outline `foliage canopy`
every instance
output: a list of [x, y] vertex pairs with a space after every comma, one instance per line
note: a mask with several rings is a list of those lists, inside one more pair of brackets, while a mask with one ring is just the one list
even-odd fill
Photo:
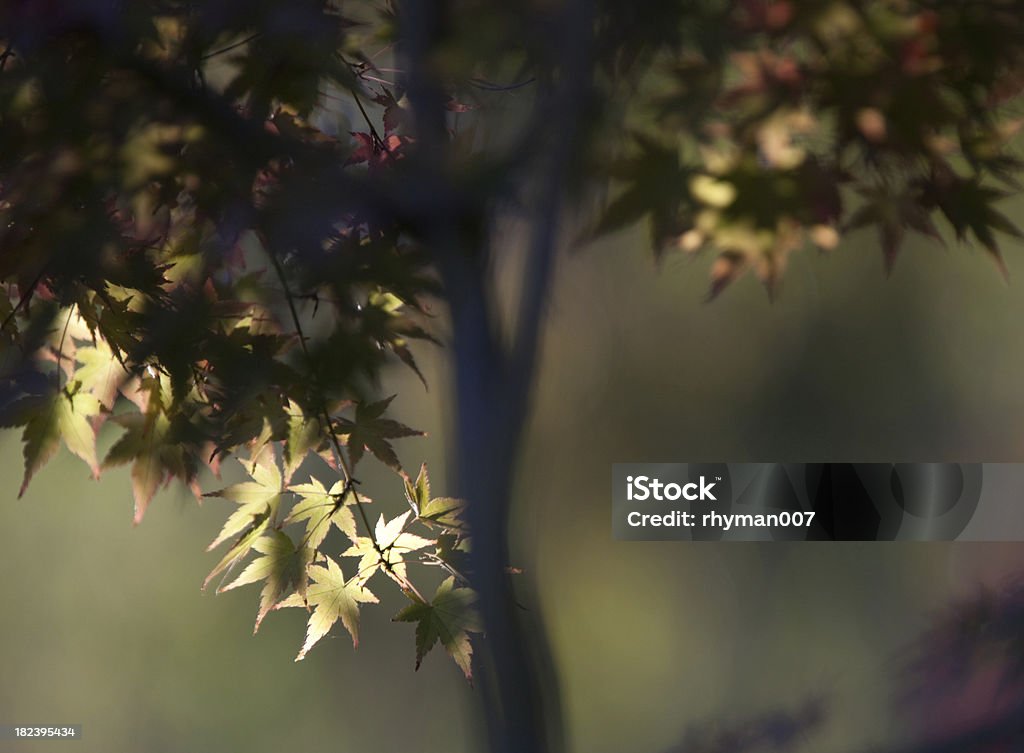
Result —
[[[208, 492], [235, 505], [210, 548], [227, 547], [206, 584], [250, 561], [223, 589], [262, 583], [256, 626], [275, 608], [302, 606], [311, 613], [300, 659], [339, 621], [357, 643], [359, 610], [389, 578], [410, 601], [394, 619], [416, 624], [416, 661], [439, 642], [470, 678], [473, 634], [478, 631], [469, 531], [459, 500], [432, 496], [426, 467], [407, 474], [393, 441], [421, 434], [392, 417], [380, 386], [382, 368], [395, 361], [420, 374], [410, 343], [437, 341], [431, 304], [493, 288], [486, 274], [509, 217], [537, 225], [537, 255], [558, 240], [544, 208], [564, 196], [583, 217], [584, 240], [645, 219], [655, 252], [711, 253], [711, 295], [750, 269], [774, 290], [790, 255], [807, 244], [833, 250], [844, 233], [872, 227], [890, 268], [909, 230], [939, 239], [943, 222], [957, 238], [977, 241], [1004, 271], [997, 234], [1021, 235], [995, 204], [1016, 188], [1021, 162], [1011, 151], [1024, 61], [1024, 5], [1018, 0], [877, 0], [500, 3], [287, 2], [50, 0], [0, 3], [0, 422], [22, 429], [26, 485], [62, 444], [98, 475], [104, 467], [130, 465], [137, 523], [160, 488], [176, 478], [199, 495], [224, 456], [240, 458], [251, 480]], [[399, 475], [410, 511], [372, 521], [355, 473], [372, 456]], [[435, 567], [443, 577], [430, 598], [420, 589], [412, 564]], [[121, 432], [104, 459], [96, 454], [100, 430]], [[459, 277], [456, 255], [482, 274]], [[565, 175], [545, 178], [552, 156]]]

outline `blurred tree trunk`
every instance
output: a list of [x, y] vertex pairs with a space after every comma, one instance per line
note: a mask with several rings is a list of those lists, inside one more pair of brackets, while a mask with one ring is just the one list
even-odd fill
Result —
[[[421, 228], [438, 262], [451, 310], [455, 356], [454, 398], [457, 412], [454, 463], [455, 493], [469, 501], [467, 516], [473, 532], [472, 581], [479, 594], [485, 636], [478, 662], [490, 748], [495, 753], [548, 753], [562, 749], [557, 679], [537, 603], [520, 606], [509, 573], [509, 523], [518, 452], [529, 408], [543, 320], [569, 187], [568, 179], [577, 149], [590, 88], [593, 17], [589, 0], [567, 0], [561, 5], [542, 9], [538, 24], [538, 89], [516, 183], [501, 186], [490, 197], [462, 197], [447, 216], [423, 217]], [[445, 91], [429, 71], [453, 9], [446, 1], [409, 0], [401, 5], [403, 30], [400, 54], [405, 63], [407, 92], [415, 122], [423, 189], [445, 196], [460, 196], [450, 179]], [[506, 334], [499, 325], [490, 250], [499, 237], [494, 222], [501, 200], [510, 196], [522, 205], [520, 217], [527, 222], [529, 242], [522, 251], [523, 271], [514, 327]]]
[[541, 682], [540, 657], [548, 653], [544, 633], [528, 634], [523, 611], [540, 609], [534, 602], [520, 608], [507, 567], [509, 562], [509, 520], [517, 452], [525, 417], [521, 385], [508, 382], [506, 365], [480, 306], [485, 302], [477, 287], [471, 286], [452, 294], [456, 366], [455, 387], [457, 404], [456, 483], [459, 495], [471, 501], [467, 513], [473, 533], [472, 570], [485, 630], [480, 682], [484, 700], [490, 749], [496, 753], [539, 753], [558, 750], [563, 746], [551, 730], [558, 730], [557, 687]]

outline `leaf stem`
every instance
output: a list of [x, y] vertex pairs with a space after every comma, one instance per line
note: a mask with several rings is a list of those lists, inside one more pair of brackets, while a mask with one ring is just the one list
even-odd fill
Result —
[[440, 557], [430, 552], [422, 552], [423, 559], [417, 561], [421, 564], [436, 566], [440, 567], [469, 586], [473, 585], [467, 576], [466, 576], [453, 566]]
[[48, 265], [44, 265], [32, 282], [24, 294], [19, 298], [18, 302], [0, 325], [0, 330], [6, 329], [7, 325], [12, 321], [19, 311], [28, 305], [28, 303], [42, 279], [46, 271]]
[[56, 367], [56, 380], [58, 393], [61, 388], [61, 376], [62, 363], [64, 355], [64, 345], [68, 331], [71, 319], [75, 310], [75, 305], [69, 306], [69, 311], [65, 321], [58, 347]]
[[257, 32], [248, 37], [219, 49], [205, 54], [199, 59], [204, 61], [228, 52], [248, 44], [256, 40], [262, 36], [262, 33]]

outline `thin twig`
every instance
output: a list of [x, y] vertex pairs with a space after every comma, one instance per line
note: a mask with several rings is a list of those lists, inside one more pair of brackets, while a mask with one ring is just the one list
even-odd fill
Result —
[[10, 323], [20, 310], [26, 306], [31, 298], [42, 279], [47, 268], [45, 264], [30, 285], [24, 295], [19, 298], [18, 302], [0, 325], [0, 330], [6, 329], [7, 325]]
[[470, 80], [470, 84], [479, 89], [497, 92], [511, 91], [525, 87], [536, 82], [535, 76], [516, 83], [505, 85], [496, 84], [480, 78], [474, 78]]
[[391, 43], [386, 45], [377, 51], [369, 56], [371, 60], [377, 57], [383, 53], [393, 48], [395, 44]]
[[386, 143], [379, 134], [375, 127], [362, 103], [361, 99], [358, 93], [352, 90], [353, 98], [363, 118], [370, 130], [371, 135], [374, 141], [385, 151], [389, 151]]
[[75, 310], [75, 306], [71, 305], [62, 332], [58, 347], [56, 366], [56, 378], [58, 393], [60, 389], [62, 363], [64, 355], [64, 345], [71, 319]]
[[463, 574], [456, 568], [437, 555], [429, 552], [425, 552], [420, 555], [424, 558], [418, 561], [422, 564], [428, 564], [441, 567], [447, 571], [452, 575], [468, 585], [471, 585], [469, 578]]
[[[369, 116], [361, 100], [360, 93], [353, 87], [348, 87], [360, 112], [370, 131], [371, 137], [378, 146], [386, 151], [389, 151], [385, 142], [381, 137], [375, 126]], [[358, 67], [339, 54], [338, 57], [342, 62], [359, 75]]]
[[362, 80], [370, 81], [388, 86], [393, 87], [397, 86], [396, 82], [387, 80], [382, 78], [366, 74], [367, 73], [362, 73], [358, 75]]
[[257, 32], [244, 39], [229, 45], [225, 47], [206, 54], [200, 57], [200, 60], [206, 60], [221, 55], [248, 44], [254, 41], [260, 37], [263, 33]]

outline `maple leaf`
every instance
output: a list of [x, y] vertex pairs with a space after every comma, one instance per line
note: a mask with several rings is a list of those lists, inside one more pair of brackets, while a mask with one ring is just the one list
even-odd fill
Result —
[[157, 410], [144, 415], [135, 413], [114, 417], [116, 422], [128, 430], [110, 450], [103, 462], [104, 468], [132, 462], [131, 475], [134, 503], [134, 524], [139, 523], [160, 486], [167, 478], [161, 454], [170, 424], [165, 415]]
[[408, 553], [422, 549], [435, 543], [431, 540], [403, 531], [411, 512], [407, 512], [386, 523], [382, 514], [375, 525], [374, 538], [358, 537], [350, 548], [343, 552], [342, 556], [360, 557], [357, 570], [356, 579], [364, 584], [377, 569], [383, 569], [390, 575], [402, 581], [406, 581], [406, 569], [404, 558]]
[[427, 340], [436, 344], [440, 344], [432, 335], [413, 321], [404, 311], [409, 308], [403, 300], [394, 294], [383, 290], [371, 292], [361, 313], [363, 332], [391, 350], [398, 358], [416, 374], [426, 389], [428, 385], [424, 375], [417, 364], [408, 344], [408, 340], [413, 339]]
[[391, 439], [415, 436], [423, 436], [424, 432], [412, 429], [396, 421], [381, 417], [396, 396], [392, 396], [375, 403], [361, 403], [356, 406], [354, 421], [343, 418], [337, 419], [337, 434], [343, 438], [348, 449], [352, 468], [356, 466], [366, 450], [370, 452], [383, 463], [394, 470], [401, 471], [401, 465], [389, 441]]
[[[344, 481], [339, 480], [328, 491], [318, 479], [310, 477], [310, 483], [290, 486], [289, 491], [299, 495], [300, 499], [291, 509], [284, 521], [285, 525], [306, 520], [305, 545], [315, 550], [319, 548], [327, 534], [332, 522], [353, 541], [358, 539], [355, 519], [350, 506], [355, 503], [355, 496]], [[371, 502], [368, 498], [361, 496], [360, 501], [366, 503]]]
[[80, 364], [75, 375], [82, 385], [81, 390], [94, 395], [108, 411], [112, 410], [119, 388], [127, 379], [129, 375], [125, 368], [117, 359], [105, 340], [98, 338], [95, 345], [78, 348], [75, 358]]
[[425, 462], [422, 467], [414, 483], [407, 475], [403, 476], [406, 498], [414, 514], [421, 520], [429, 524], [433, 523], [448, 528], [460, 530], [465, 527], [459, 516], [464, 508], [464, 502], [458, 499], [443, 497], [431, 498], [429, 474]]
[[284, 477], [285, 483], [289, 483], [310, 450], [314, 450], [320, 444], [322, 437], [321, 423], [317, 417], [306, 415], [301, 408], [293, 401], [289, 401], [286, 407], [287, 417], [287, 440], [284, 451]]
[[306, 570], [313, 556], [312, 550], [304, 546], [296, 547], [289, 536], [278, 530], [271, 530], [268, 534], [256, 539], [251, 547], [263, 555], [252, 561], [233, 582], [219, 589], [218, 593], [260, 581], [265, 580], [260, 599], [260, 606], [255, 625], [254, 633], [258, 630], [265, 616], [287, 597], [294, 593], [305, 597], [306, 589]]
[[141, 408], [140, 412], [117, 415], [111, 419], [127, 430], [111, 448], [103, 462], [104, 468], [131, 463], [131, 477], [134, 505], [134, 524], [139, 524], [159, 488], [175, 476], [192, 485], [194, 493], [199, 497], [200, 493], [196, 480], [197, 462], [172, 434], [172, 423], [165, 410], [160, 381], [156, 379], [145, 379], [136, 398]]
[[74, 382], [69, 389], [59, 391], [47, 396], [34, 396], [23, 398], [10, 408], [12, 419], [10, 425], [24, 425], [23, 435], [25, 470], [23, 481], [19, 493], [19, 498], [23, 495], [35, 473], [47, 463], [57, 451], [62, 440], [68, 450], [88, 464], [94, 478], [98, 478], [100, 471], [96, 453], [96, 434], [89, 420], [99, 415], [101, 408], [100, 402], [92, 395], [80, 391], [79, 382]]
[[239, 535], [235, 543], [207, 576], [203, 584], [204, 589], [213, 578], [243, 557], [269, 526], [278, 509], [283, 491], [282, 478], [272, 451], [262, 457], [260, 462], [251, 462], [246, 465], [253, 480], [232, 485], [221, 490], [204, 495], [226, 498], [240, 506], [229, 516], [221, 530], [206, 550], [212, 550], [231, 537]]
[[408, 118], [408, 100], [404, 96], [398, 101], [392, 92], [382, 88], [379, 94], [373, 97], [373, 101], [385, 109], [382, 118], [385, 134], [390, 135], [395, 131], [405, 125]]
[[325, 636], [339, 619], [351, 635], [354, 647], [358, 647], [359, 607], [360, 603], [378, 603], [378, 598], [356, 579], [346, 580], [340, 567], [334, 560], [328, 557], [326, 567], [314, 565], [309, 568], [310, 582], [307, 587], [304, 600], [297, 592], [282, 602], [277, 607], [306, 606], [313, 609], [308, 621], [306, 638], [295, 660], [300, 662], [312, 647]]
[[931, 219], [929, 209], [922, 205], [920, 196], [913, 192], [898, 193], [894, 194], [884, 188], [872, 188], [859, 191], [866, 201], [845, 223], [845, 230], [857, 229], [871, 225], [877, 225], [885, 263], [886, 274], [890, 274], [908, 229], [912, 230], [941, 242], [941, 236]]
[[419, 517], [421, 508], [429, 503], [430, 495], [430, 485], [429, 476], [426, 463], [423, 463], [415, 482], [407, 474], [403, 474], [404, 488], [407, 501], [412, 509], [413, 514]]
[[688, 228], [681, 218], [688, 216], [693, 208], [692, 198], [685, 187], [692, 174], [692, 168], [681, 162], [677, 149], [642, 134], [636, 133], [632, 135], [636, 154], [612, 166], [611, 174], [623, 183], [623, 189], [613, 201], [606, 206], [593, 232], [597, 237], [626, 227], [646, 216], [650, 216], [650, 232], [651, 244], [656, 254], [660, 254], [662, 248], [670, 238], [678, 236]]
[[1005, 279], [1009, 274], [993, 231], [998, 231], [1017, 238], [1024, 237], [1023, 233], [1003, 214], [994, 208], [993, 204], [998, 200], [1009, 197], [1010, 193], [982, 185], [979, 178], [963, 178], [957, 175], [948, 167], [939, 166], [926, 186], [926, 198], [935, 203], [953, 228], [959, 240], [965, 240], [969, 231], [981, 243]]
[[476, 595], [470, 588], [456, 587], [454, 577], [449, 577], [440, 584], [430, 603], [416, 602], [404, 608], [392, 620], [416, 623], [416, 669], [418, 670], [424, 657], [439, 641], [463, 672], [467, 680], [472, 681], [472, 647], [469, 632], [480, 632], [481, 628], [474, 606]]

